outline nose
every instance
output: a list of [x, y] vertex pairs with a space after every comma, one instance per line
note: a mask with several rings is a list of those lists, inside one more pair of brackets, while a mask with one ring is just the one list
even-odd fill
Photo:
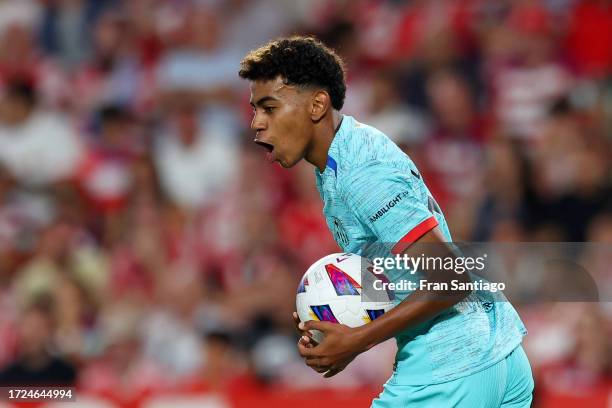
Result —
[[257, 131], [265, 130], [267, 126], [263, 117], [262, 116], [264, 115], [261, 115], [256, 112], [253, 117], [251, 124], [251, 129]]

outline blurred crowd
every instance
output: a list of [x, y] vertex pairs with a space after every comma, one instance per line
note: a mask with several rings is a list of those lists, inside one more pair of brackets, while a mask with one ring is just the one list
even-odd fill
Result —
[[[249, 383], [291, 388], [371, 386], [379, 388], [391, 369], [394, 348], [390, 342], [363, 356], [333, 381], [325, 381], [305, 367], [297, 355], [291, 318], [298, 279], [315, 259], [338, 250], [325, 224], [311, 166], [303, 163], [287, 171], [266, 163], [263, 150], [251, 144], [249, 89], [237, 76], [240, 59], [248, 50], [278, 36], [292, 33], [313, 34], [338, 51], [347, 63], [347, 98], [343, 112], [382, 130], [413, 158], [447, 217], [454, 239], [466, 241], [612, 241], [612, 0], [299, 0], [4, 0], [0, 2], [0, 354], [0, 384], [63, 383], [125, 402], [159, 390], [195, 387], [218, 389]], [[612, 309], [603, 304], [543, 304], [520, 309], [531, 332], [525, 343], [535, 371], [537, 396], [578, 383], [582, 394], [612, 388]]]

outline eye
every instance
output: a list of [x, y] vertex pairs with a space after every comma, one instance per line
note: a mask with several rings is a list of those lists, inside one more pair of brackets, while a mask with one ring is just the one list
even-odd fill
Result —
[[268, 106], [263, 108], [265, 113], [270, 114], [274, 111], [275, 108], [273, 107]]

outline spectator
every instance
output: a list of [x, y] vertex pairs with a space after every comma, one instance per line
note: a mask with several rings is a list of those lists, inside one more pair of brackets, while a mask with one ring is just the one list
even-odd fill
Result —
[[160, 62], [157, 78], [158, 86], [162, 91], [188, 91], [195, 94], [202, 102], [209, 102], [219, 105], [227, 105], [237, 102], [237, 97], [234, 88], [236, 79], [234, 69], [239, 63], [242, 54], [240, 50], [235, 47], [223, 47], [224, 26], [219, 15], [215, 14], [214, 10], [200, 5], [185, 10], [182, 16], [184, 23], [182, 30], [177, 33], [177, 43], [165, 55]]
[[82, 117], [86, 117], [88, 112], [104, 105], [113, 104], [118, 104], [137, 110], [147, 105], [150, 95], [147, 89], [150, 85], [148, 72], [135, 55], [133, 39], [125, 17], [115, 11], [106, 11], [96, 22], [92, 31], [92, 54], [86, 64], [79, 65], [75, 73], [74, 82], [73, 109]]
[[78, 173], [79, 183], [82, 190], [94, 209], [102, 213], [113, 213], [125, 206], [130, 192], [134, 183], [133, 176], [134, 168], [137, 162], [141, 158], [143, 147], [139, 140], [134, 120], [130, 113], [121, 107], [114, 105], [108, 105], [98, 111], [98, 122], [99, 133], [90, 140], [87, 152]]
[[178, 96], [172, 103], [169, 120], [156, 139], [153, 154], [155, 166], [158, 173], [163, 191], [172, 202], [186, 209], [195, 209], [209, 205], [221, 197], [222, 193], [236, 181], [236, 164], [239, 159], [233, 124], [219, 115], [214, 115], [212, 110], [200, 110], [197, 104]]
[[46, 111], [38, 107], [38, 95], [32, 84], [23, 80], [15, 80], [6, 87], [4, 94], [0, 103], [0, 163], [18, 183], [29, 186], [43, 186], [68, 180], [72, 177], [81, 159], [82, 149], [80, 142], [68, 119], [58, 113]]
[[506, 55], [490, 55], [486, 64], [488, 86], [490, 90], [495, 114], [501, 130], [516, 137], [532, 140], [536, 137], [548, 110], [554, 101], [566, 93], [572, 84], [573, 78], [565, 66], [560, 63], [553, 28], [552, 20], [547, 10], [542, 5], [518, 2], [509, 15], [495, 30], [501, 31], [499, 36], [490, 36], [488, 41], [507, 41], [507, 43], [497, 45], [489, 43], [490, 50], [496, 47], [505, 50]]
[[380, 73], [377, 77], [371, 78], [372, 86], [372, 91], [369, 109], [368, 108], [369, 115], [363, 121], [381, 130], [396, 143], [401, 146], [412, 147], [423, 142], [427, 135], [429, 124], [424, 113], [411, 108], [402, 102], [400, 93], [398, 89], [399, 82], [394, 73]]
[[465, 201], [474, 196], [481, 183], [483, 147], [487, 131], [485, 122], [478, 112], [475, 98], [467, 82], [456, 73], [451, 71], [440, 71], [431, 75], [426, 86], [427, 93], [433, 116], [432, 132], [425, 143], [423, 154], [426, 168], [431, 176], [439, 178], [445, 191], [441, 194], [449, 200], [460, 200]]
[[16, 77], [29, 78], [36, 86], [39, 91], [41, 103], [44, 107], [60, 108], [64, 106], [69, 95], [67, 84], [67, 74], [56, 63], [54, 59], [44, 54], [36, 40], [36, 26], [39, 20], [40, 12], [39, 5], [32, 1], [9, 0], [1, 3], [0, 8], [0, 65], [0, 90]]
[[40, 42], [45, 51], [51, 55], [56, 55], [63, 65], [69, 70], [86, 59], [91, 47], [91, 34], [88, 29], [95, 21], [102, 9], [103, 2], [88, 0], [72, 0], [59, 2], [47, 2], [43, 4], [42, 16], [40, 30]]
[[74, 365], [53, 352], [52, 334], [54, 327], [52, 318], [49, 312], [49, 304], [39, 300], [40, 303], [36, 303], [28, 307], [22, 314], [19, 335], [19, 344], [20, 348], [18, 356], [13, 363], [0, 372], [0, 383], [4, 386], [69, 386], [75, 384], [76, 372]]

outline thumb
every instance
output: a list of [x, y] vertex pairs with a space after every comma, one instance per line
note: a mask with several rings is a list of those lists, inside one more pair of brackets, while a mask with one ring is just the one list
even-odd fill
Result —
[[336, 324], [331, 322], [325, 321], [320, 321], [310, 320], [305, 322], [301, 322], [299, 325], [300, 330], [318, 330], [324, 333], [325, 333], [333, 327]]

